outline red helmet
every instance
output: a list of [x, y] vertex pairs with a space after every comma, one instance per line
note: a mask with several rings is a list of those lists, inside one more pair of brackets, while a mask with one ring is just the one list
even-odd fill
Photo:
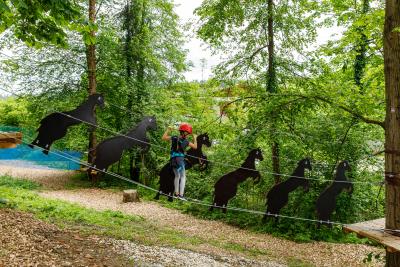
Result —
[[191, 125], [186, 123], [182, 123], [179, 127], [179, 131], [184, 131], [190, 133], [188, 134], [192, 134], [192, 127]]

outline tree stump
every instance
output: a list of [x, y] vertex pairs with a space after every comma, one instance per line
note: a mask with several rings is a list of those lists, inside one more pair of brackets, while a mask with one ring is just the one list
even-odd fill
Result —
[[132, 202], [140, 202], [139, 195], [137, 191], [138, 190], [124, 190], [123, 193], [123, 203]]

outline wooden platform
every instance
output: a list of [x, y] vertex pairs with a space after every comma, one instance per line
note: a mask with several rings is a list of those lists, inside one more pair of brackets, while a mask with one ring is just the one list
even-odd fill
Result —
[[3, 148], [13, 148], [22, 143], [22, 133], [20, 132], [0, 132], [0, 149]]
[[[382, 231], [385, 227], [385, 218], [378, 219], [364, 222], [362, 222], [353, 224], [345, 226], [343, 226], [343, 230], [348, 233], [352, 232], [356, 233], [359, 237], [365, 237], [375, 241], [385, 246], [389, 252], [400, 252], [400, 237]], [[373, 229], [381, 229], [379, 230], [371, 230]]]

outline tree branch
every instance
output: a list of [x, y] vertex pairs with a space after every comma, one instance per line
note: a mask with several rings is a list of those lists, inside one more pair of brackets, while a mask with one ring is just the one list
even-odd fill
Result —
[[367, 118], [351, 109], [351, 108], [337, 104], [336, 104], [331, 100], [324, 98], [320, 96], [313, 96], [314, 99], [322, 101], [331, 105], [334, 105], [347, 112], [354, 116], [355, 118], [359, 119], [364, 122], [369, 124], [373, 124], [381, 126], [384, 130], [385, 129], [385, 125], [384, 122], [371, 119]]

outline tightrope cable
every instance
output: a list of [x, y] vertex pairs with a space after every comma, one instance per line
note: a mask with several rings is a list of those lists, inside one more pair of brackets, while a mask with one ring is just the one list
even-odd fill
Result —
[[[345, 183], [365, 184], [376, 185], [381, 185], [385, 180], [377, 182], [361, 181], [339, 181], [331, 179], [326, 179], [322, 180], [316, 177], [307, 177], [295, 176], [288, 174], [284, 174], [265, 171], [263, 170], [259, 171], [255, 169], [248, 168], [231, 164], [219, 162], [220, 161], [212, 161], [203, 159], [203, 158], [190, 155], [186, 155], [189, 157], [209, 162], [215, 164], [223, 166], [236, 168], [246, 170], [258, 172], [266, 174], [274, 175], [310, 180], [325, 182], [330, 181], [330, 182]], [[56, 113], [58, 113], [67, 117], [81, 122], [88, 125], [107, 131], [117, 136], [125, 137], [125, 138], [133, 140], [140, 143], [145, 144], [162, 149], [169, 152], [168, 148], [132, 137], [114, 131], [109, 129], [83, 120], [65, 113], [59, 111], [53, 110]], [[20, 97], [20, 96], [12, 92], [6, 90], [2, 88], [0, 89], [8, 92]]]
[[[108, 174], [112, 176], [117, 178], [144, 188], [154, 192], [160, 193], [162, 195], [193, 204], [198, 205], [223, 209], [260, 215], [265, 215], [271, 217], [280, 218], [284, 218], [294, 220], [311, 222], [323, 224], [334, 225], [345, 227], [351, 226], [353, 228], [357, 228], [367, 230], [371, 230], [383, 232], [400, 232], [400, 230], [394, 229], [381, 228], [377, 228], [358, 226], [343, 223], [332, 221], [328, 221], [298, 217], [278, 214], [268, 213], [262, 211], [246, 209], [243, 208], [233, 207], [212, 205], [208, 203], [196, 199], [190, 198], [186, 198], [186, 200], [181, 199], [181, 198], [166, 194], [158, 190], [135, 181], [129, 179], [123, 176], [109, 171], [101, 170], [85, 162], [78, 160], [69, 157], [50, 150], [44, 149], [49, 152], [64, 158], [83, 165], [87, 167], [103, 173]], [[19, 140], [11, 135], [4, 134], [13, 139]], [[26, 145], [30, 144], [21, 140], [20, 141]], [[35, 144], [34, 146], [43, 149]]]

